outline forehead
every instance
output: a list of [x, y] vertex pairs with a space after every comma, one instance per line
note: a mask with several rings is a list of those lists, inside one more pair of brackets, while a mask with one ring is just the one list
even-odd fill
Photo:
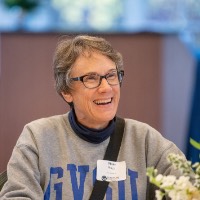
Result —
[[72, 73], [73, 75], [77, 75], [77, 76], [85, 74], [92, 72], [97, 72], [95, 73], [103, 74], [107, 72], [112, 69], [116, 69], [116, 65], [115, 64], [111, 59], [104, 55], [100, 53], [95, 52], [89, 53], [91, 54], [85, 53], [84, 55], [80, 55], [75, 62], [72, 68], [71, 74]]

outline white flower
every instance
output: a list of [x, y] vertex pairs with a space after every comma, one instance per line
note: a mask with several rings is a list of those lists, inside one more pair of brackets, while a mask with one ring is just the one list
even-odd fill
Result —
[[181, 176], [180, 178], [176, 180], [176, 184], [174, 186], [175, 189], [178, 190], [190, 190], [188, 191], [192, 190], [191, 191], [195, 189], [193, 188], [195, 188], [189, 180], [190, 178], [189, 177]]
[[161, 182], [163, 179], [163, 175], [159, 174], [156, 176], [156, 181], [159, 182]]
[[157, 200], [162, 200], [163, 199], [164, 193], [159, 190], [157, 190], [156, 189], [155, 194]]
[[186, 191], [184, 190], [179, 191], [181, 190], [171, 190], [168, 194], [169, 197], [174, 200], [189, 200], [190, 199]]
[[200, 163], [196, 163], [192, 165], [193, 164], [189, 161], [186, 162], [185, 158], [184, 158], [179, 155], [173, 154], [168, 155], [168, 159], [175, 169], [178, 169], [183, 175], [178, 178], [172, 175], [164, 176], [161, 174], [157, 174], [157, 170], [152, 167], [147, 169], [147, 176], [148, 176], [151, 183], [155, 185], [160, 189], [156, 191], [156, 199], [158, 200], [162, 200], [165, 195], [173, 200], [200, 200]]
[[171, 186], [172, 188], [176, 180], [176, 177], [172, 175], [168, 175], [170, 176], [164, 176], [162, 180], [161, 188], [168, 190], [171, 189]]

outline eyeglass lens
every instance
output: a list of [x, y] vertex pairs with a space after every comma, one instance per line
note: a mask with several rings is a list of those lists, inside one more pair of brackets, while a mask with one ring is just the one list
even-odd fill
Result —
[[112, 71], [114, 72], [111, 72], [103, 76], [101, 76], [98, 74], [90, 74], [83, 77], [83, 82], [85, 86], [85, 87], [89, 88], [93, 88], [98, 87], [101, 83], [101, 82], [104, 77], [107, 81], [109, 85], [115, 85], [119, 84], [118, 76], [118, 72], [116, 71]]

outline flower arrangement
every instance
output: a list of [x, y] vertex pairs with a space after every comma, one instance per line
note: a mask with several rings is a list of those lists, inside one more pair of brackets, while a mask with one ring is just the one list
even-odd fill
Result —
[[165, 197], [169, 197], [173, 200], [200, 200], [200, 163], [196, 163], [192, 164], [190, 161], [186, 161], [185, 158], [179, 155], [175, 154], [169, 154], [167, 160], [172, 164], [175, 169], [180, 170], [180, 171], [182, 175], [178, 178], [176, 176], [170, 175], [166, 176], [159, 174], [156, 168], [152, 167], [147, 168], [147, 176], [149, 177], [149, 181], [153, 184], [157, 186], [158, 188], [155, 195], [157, 200], [161, 200]]

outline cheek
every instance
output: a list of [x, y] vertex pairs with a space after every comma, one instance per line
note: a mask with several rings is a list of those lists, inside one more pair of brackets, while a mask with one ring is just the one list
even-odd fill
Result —
[[80, 91], [80, 94], [74, 96], [74, 103], [78, 105], [76, 106], [82, 107], [82, 109], [85, 107], [87, 107], [92, 104], [91, 95], [88, 93], [81, 92], [83, 93], [81, 93]]
[[115, 96], [119, 99], [120, 97], [120, 87], [118, 87], [114, 89]]
[[115, 105], [117, 109], [120, 99], [120, 89], [116, 89], [115, 94], [115, 101], [114, 99], [115, 103]]

